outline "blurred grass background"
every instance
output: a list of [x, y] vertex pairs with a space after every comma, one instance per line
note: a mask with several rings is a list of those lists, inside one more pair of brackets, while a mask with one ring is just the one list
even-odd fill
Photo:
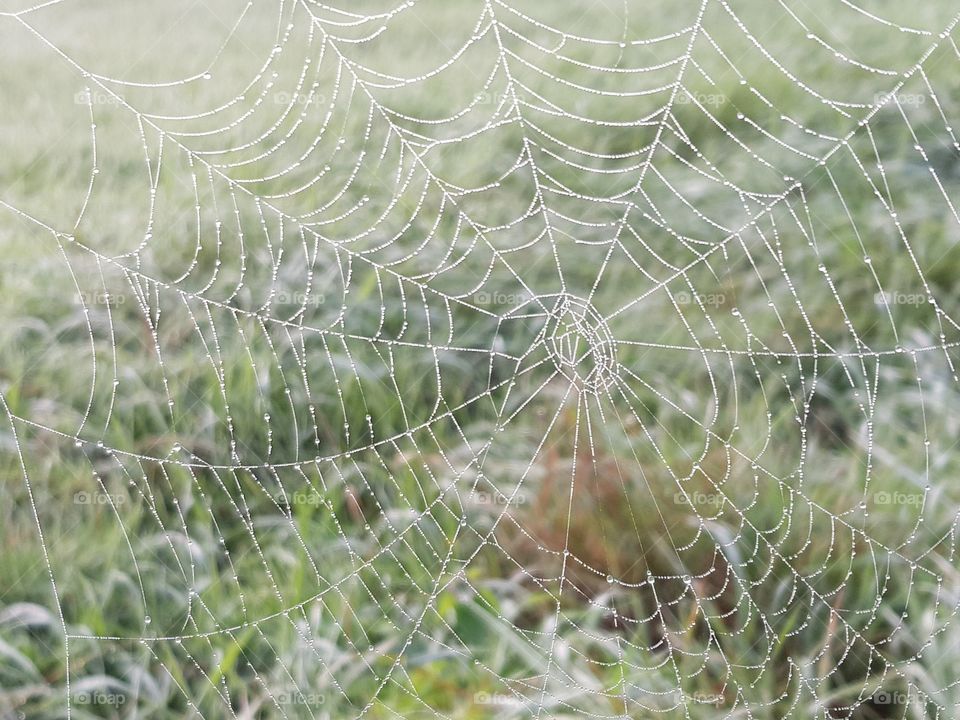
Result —
[[[274, 4], [65, 2], [1, 20], [3, 164], [0, 168], [0, 377], [5, 419], [0, 432], [0, 712], [5, 717], [53, 718], [72, 717], [532, 717], [540, 706], [547, 717], [952, 717], [957, 705], [956, 437], [957, 221], [946, 199], [956, 197], [960, 168], [948, 124], [960, 101], [949, 3], [871, 4], [885, 24], [838, 2], [636, 2], [591, 6], [419, 1], [406, 11], [365, 23], [314, 3]], [[545, 320], [535, 298], [588, 297], [603, 317], [650, 291], [635, 307], [608, 319], [622, 381], [609, 395], [577, 403], [537, 343]], [[456, 65], [411, 85], [395, 82], [440, 66], [477, 35]], [[551, 211], [556, 247], [546, 241], [537, 192]], [[594, 68], [656, 67], [648, 73], [623, 75]], [[921, 72], [903, 76], [936, 43]]]

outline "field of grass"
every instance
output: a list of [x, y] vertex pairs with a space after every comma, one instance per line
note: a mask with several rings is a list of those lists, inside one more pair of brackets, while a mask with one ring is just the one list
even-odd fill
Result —
[[960, 116], [956, 6], [950, 2], [715, 0], [564, 2], [441, 0], [366, 3], [73, 0], [0, 4], [0, 719], [106, 718], [954, 718], [960, 705], [960, 561], [957, 557], [960, 321], [960, 148], [950, 121]]

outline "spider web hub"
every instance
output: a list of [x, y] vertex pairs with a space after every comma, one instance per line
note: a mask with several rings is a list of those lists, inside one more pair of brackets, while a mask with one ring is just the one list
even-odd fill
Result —
[[588, 300], [567, 293], [556, 296], [546, 324], [544, 339], [548, 352], [558, 371], [579, 389], [597, 395], [603, 394], [616, 380], [618, 366], [616, 352], [616, 343], [604, 318]]

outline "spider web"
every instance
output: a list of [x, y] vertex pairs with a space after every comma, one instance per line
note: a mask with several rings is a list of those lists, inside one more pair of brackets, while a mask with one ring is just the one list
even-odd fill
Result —
[[[166, 679], [128, 678], [127, 696], [175, 695], [187, 714], [205, 717], [456, 717], [463, 703], [438, 703], [426, 669], [439, 662], [472, 689], [465, 702], [503, 717], [850, 717], [899, 697], [897, 713], [951, 717], [957, 679], [919, 674], [945, 656], [957, 613], [955, 514], [948, 514], [958, 327], [942, 265], [957, 235], [956, 26], [949, 2], [904, 9], [884, 2], [614, 2], [595, 11], [520, 0], [385, 4], [379, 9], [300, 0], [222, 8], [210, 53], [185, 46], [169, 63], [114, 75], [84, 42], [107, 20], [147, 32], [151, 22], [105, 6], [62, 20], [79, 2], [53, 1], [5, 13], [2, 30], [40, 56], [43, 72], [72, 82], [61, 113], [88, 129], [60, 179], [79, 199], [52, 210], [38, 192], [0, 197], [4, 220], [42, 254], [54, 311], [80, 302], [81, 355], [42, 354], [35, 366], [82, 373], [82, 399], [66, 414], [4, 401], [63, 633], [67, 716], [98, 680], [77, 675], [81, 659], [108, 645], [145, 658]], [[79, 580], [44, 529], [51, 513], [90, 514], [121, 530], [124, 548], [106, 558], [98, 584], [124, 572], [141, 607], [125, 636], [85, 626]], [[41, 487], [38, 442], [84, 460], [90, 471], [76, 497], [56, 498]], [[227, 682], [230, 666], [246, 678], [245, 688]]]

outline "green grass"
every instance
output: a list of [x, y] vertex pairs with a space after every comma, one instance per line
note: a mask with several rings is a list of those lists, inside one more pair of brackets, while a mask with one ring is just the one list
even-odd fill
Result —
[[[671, 93], [610, 99], [545, 78], [523, 60], [579, 86], [619, 90], [623, 78], [545, 55], [505, 29], [554, 49], [555, 34], [496, 5], [504, 42], [511, 43], [510, 77], [565, 112], [565, 117], [521, 104], [524, 120], [412, 157], [411, 149], [483, 126], [511, 91], [491, 33], [453, 71], [398, 90], [378, 75], [427, 73], [471, 36], [484, 3], [420, 2], [379, 39], [354, 45], [370, 28], [347, 28], [325, 52], [302, 4], [278, 20], [275, 8], [255, 6], [221, 55], [217, 51], [238, 13], [227, 3], [133, 11], [116, 3], [59, 4], [24, 16], [45, 39], [94, 72], [160, 83], [210, 70], [211, 77], [168, 88], [123, 88], [130, 109], [112, 101], [94, 105], [98, 175], [80, 224], [93, 159], [89, 110], [73, 100], [89, 80], [11, 17], [0, 18], [3, 96], [23, 99], [0, 108], [4, 153], [0, 181], [0, 385], [4, 409], [0, 443], [0, 717], [64, 718], [69, 681], [73, 717], [437, 717], [584, 717], [844, 717], [952, 717], [957, 697], [956, 439], [957, 225], [928, 171], [933, 166], [949, 198], [960, 190], [960, 166], [933, 101], [906, 108], [916, 140], [895, 108], [883, 107], [822, 166], [815, 164], [866, 115], [866, 108], [831, 109], [766, 60], [719, 2], [709, 2], [703, 24], [748, 84], [701, 37], [683, 85], [716, 104], [674, 103], [670, 123], [598, 128], [568, 115], [624, 122], [654, 111]], [[545, 298], [592, 295], [591, 304], [608, 319], [624, 384], [579, 405], [540, 340]], [[865, 72], [813, 45], [775, 2], [729, 3], [784, 68], [823, 97], [870, 104], [897, 79]], [[803, 6], [809, 28], [863, 63], [906, 71], [937, 38], [901, 33], [825, 0]], [[629, 11], [517, 4], [530, 18], [586, 36], [646, 38], [678, 30], [700, 3], [632, 3]], [[943, 42], [923, 67], [948, 119], [960, 103], [952, 50]], [[940, 32], [954, 10], [941, 2], [876, 11], [895, 22]], [[276, 93], [294, 94], [305, 56], [325, 112], [286, 115]], [[256, 73], [281, 35], [275, 85], [259, 82], [219, 116], [178, 119], [230, 100]], [[563, 52], [579, 63], [614, 65], [623, 51], [567, 38]], [[656, 64], [684, 52], [686, 37], [627, 52], [622, 65]], [[591, 172], [640, 164], [657, 133], [663, 136], [630, 214], [618, 198], [637, 182], [637, 172]], [[523, 219], [540, 186], [553, 211], [550, 246], [539, 211]], [[878, 691], [924, 697], [909, 705], [863, 701]], [[653, 71], [637, 87], [673, 83], [678, 64]], [[878, 293], [927, 294], [939, 303], [885, 302]], [[513, 168], [532, 140], [538, 176]], [[404, 118], [443, 119], [474, 102], [473, 112], [441, 125]], [[764, 195], [748, 196], [704, 177], [706, 172]], [[627, 157], [601, 162], [568, 146]], [[262, 92], [260, 111], [231, 126]], [[457, 198], [456, 187], [500, 185]], [[895, 224], [872, 188], [897, 207]], [[900, 92], [926, 91], [916, 74]], [[608, 243], [623, 216], [622, 244]]]

